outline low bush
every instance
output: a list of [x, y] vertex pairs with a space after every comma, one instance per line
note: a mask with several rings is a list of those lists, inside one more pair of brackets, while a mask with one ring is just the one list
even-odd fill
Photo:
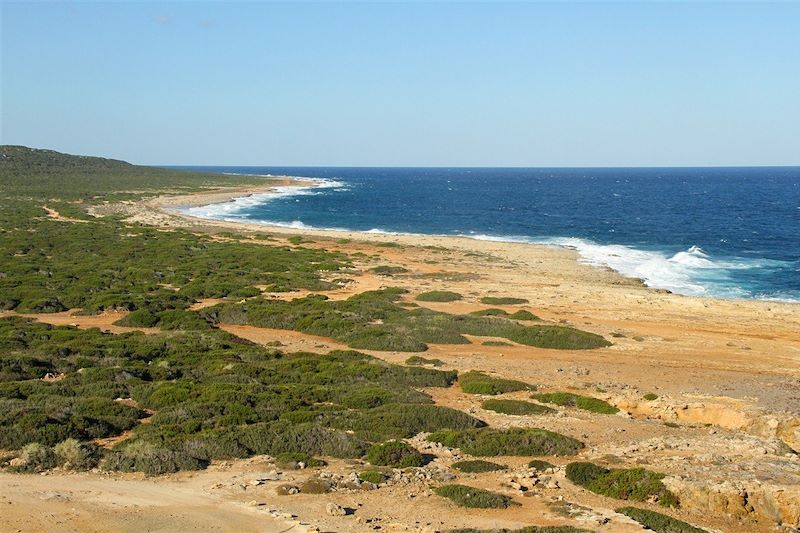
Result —
[[469, 314], [479, 316], [508, 316], [509, 314], [508, 312], [502, 309], [498, 308], [490, 308], [484, 309], [474, 311]]
[[481, 473], [502, 470], [507, 470], [506, 466], [493, 462], [481, 460], [467, 460], [461, 461], [452, 464], [453, 468], [462, 472], [469, 473]]
[[53, 450], [63, 468], [74, 470], [88, 470], [95, 467], [99, 461], [99, 455], [97, 446], [87, 443], [82, 443], [75, 439], [70, 438], [54, 446]]
[[608, 469], [586, 462], [570, 463], [566, 469], [566, 477], [574, 483], [598, 494], [623, 500], [642, 501], [655, 498], [661, 506], [677, 506], [679, 500], [662, 484], [663, 474], [641, 468], [621, 469]]
[[458, 382], [462, 390], [467, 393], [474, 394], [495, 395], [510, 392], [524, 390], [535, 390], [535, 387], [521, 381], [493, 377], [478, 371], [470, 371], [459, 376]]
[[526, 456], [575, 455], [584, 445], [579, 441], [567, 436], [537, 428], [514, 428], [503, 430], [488, 428], [456, 431], [441, 431], [430, 434], [426, 439], [432, 442], [437, 442], [449, 447], [459, 448], [465, 453], [476, 456]]
[[530, 402], [524, 401], [504, 399], [491, 399], [483, 402], [481, 406], [484, 409], [493, 411], [504, 414], [515, 415], [540, 415], [554, 413], [555, 410], [545, 406]]
[[508, 297], [487, 297], [489, 296], [480, 298], [480, 302], [489, 305], [512, 305], [525, 304], [530, 302], [526, 299], [522, 298]]
[[410, 271], [404, 267], [394, 266], [383, 265], [371, 268], [370, 267], [369, 271], [376, 274], [389, 276], [399, 274], [407, 273]]
[[705, 529], [698, 528], [687, 523], [664, 514], [649, 510], [633, 507], [624, 507], [615, 510], [618, 513], [623, 514], [638, 522], [644, 527], [657, 533], [708, 533]]
[[423, 292], [416, 297], [416, 300], [427, 302], [449, 302], [461, 300], [463, 298], [461, 294], [449, 291], [431, 291], [427, 292]]
[[388, 479], [387, 475], [377, 470], [364, 470], [359, 473], [358, 476], [361, 481], [366, 482], [372, 483], [377, 485], [382, 483]]
[[516, 320], [528, 320], [532, 321], [535, 320], [539, 320], [539, 317], [530, 312], [526, 310], [519, 310], [512, 314], [507, 317]]
[[531, 460], [527, 466], [532, 469], [539, 471], [544, 471], [555, 467], [555, 465], [547, 461], [541, 460]]
[[533, 395], [533, 398], [542, 402], [565, 406], [576, 407], [579, 409], [601, 414], [614, 414], [620, 411], [618, 408], [609, 404], [601, 399], [564, 392], [555, 392], [553, 393], [543, 393]]
[[388, 466], [397, 468], [414, 467], [419, 467], [425, 465], [425, 459], [419, 451], [405, 443], [400, 441], [392, 441], [381, 444], [377, 444], [371, 447], [367, 453], [367, 461], [371, 464], [377, 466]]
[[514, 346], [513, 344], [508, 342], [502, 341], [485, 341], [481, 344], [484, 346], [499, 347], [509, 347]]
[[412, 356], [405, 360], [405, 365], [417, 366], [428, 365], [438, 367], [445, 365], [443, 361], [439, 359], [431, 359], [418, 356]]
[[358, 412], [348, 411], [326, 414], [325, 419], [334, 427], [354, 431], [368, 440], [379, 441], [390, 439], [409, 438], [421, 432], [431, 432], [446, 429], [458, 430], [485, 427], [485, 423], [460, 410], [429, 404], [390, 404]]
[[659, 396], [654, 393], [646, 393], [643, 398], [647, 401], [653, 401], [657, 399], [658, 397]]
[[13, 468], [14, 471], [21, 472], [40, 472], [54, 468], [59, 465], [59, 460], [53, 449], [48, 446], [37, 443], [30, 443], [23, 447], [19, 455], [19, 465]]
[[207, 467], [207, 461], [203, 461], [192, 456], [185, 452], [159, 447], [144, 441], [135, 441], [118, 451], [114, 451], [104, 457], [99, 466], [105, 470], [114, 470], [127, 472], [134, 471], [144, 472], [148, 477], [185, 470], [197, 470]]
[[324, 494], [330, 492], [332, 488], [330, 482], [319, 478], [311, 478], [300, 484], [299, 489], [301, 493], [310, 494]]
[[510, 497], [500, 494], [464, 485], [452, 484], [436, 488], [434, 492], [438, 495], [449, 499], [459, 506], [473, 508], [507, 508], [515, 503]]

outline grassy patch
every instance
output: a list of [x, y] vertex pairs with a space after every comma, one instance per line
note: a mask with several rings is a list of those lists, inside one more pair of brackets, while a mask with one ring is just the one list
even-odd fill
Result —
[[535, 387], [521, 381], [493, 377], [477, 371], [470, 371], [459, 376], [458, 384], [465, 393], [475, 394], [494, 395], [510, 392], [524, 390], [535, 390]]
[[607, 469], [588, 462], [577, 462], [567, 465], [566, 472], [567, 478], [574, 483], [598, 494], [624, 500], [645, 501], [651, 498], [656, 498], [661, 506], [677, 506], [678, 501], [675, 495], [668, 491], [661, 481], [665, 475], [641, 468], [623, 469]]
[[503, 430], [488, 428], [456, 431], [443, 431], [435, 432], [428, 436], [427, 440], [440, 443], [449, 447], [460, 448], [463, 452], [476, 456], [529, 456], [574, 455], [584, 446], [581, 442], [570, 437], [541, 429], [534, 428], [530, 429], [514, 428]]
[[706, 533], [706, 530], [693, 526], [692, 525], [664, 514], [649, 510], [633, 507], [624, 507], [615, 510], [617, 513], [621, 513], [638, 522], [645, 528], [660, 533]]
[[412, 356], [405, 360], [405, 365], [418, 366], [423, 366], [428, 365], [438, 367], [445, 365], [443, 361], [439, 359], [432, 359], [426, 358], [419, 356]]
[[513, 415], [537, 415], [550, 414], [556, 412], [552, 409], [535, 403], [517, 400], [499, 399], [491, 399], [483, 402], [481, 408], [504, 414]]
[[576, 407], [580, 409], [596, 413], [605, 414], [614, 414], [620, 411], [618, 408], [609, 404], [602, 400], [596, 398], [565, 392], [557, 392], [553, 393], [546, 393], [534, 394], [533, 398], [541, 402], [554, 404], [562, 406]]
[[507, 470], [506, 466], [493, 462], [481, 460], [466, 460], [464, 461], [460, 461], [452, 464], [453, 468], [465, 473], [482, 473], [503, 470]]
[[488, 305], [516, 305], [530, 303], [527, 299], [522, 298], [508, 297], [482, 297], [480, 300], [481, 303]]
[[371, 447], [367, 453], [367, 461], [371, 464], [377, 466], [387, 466], [399, 468], [424, 466], [425, 460], [419, 451], [405, 443], [400, 441], [391, 441], [381, 444], [377, 444]]
[[460, 300], [464, 297], [461, 294], [449, 291], [431, 291], [427, 292], [423, 292], [416, 297], [416, 300], [427, 302], [451, 302]]
[[434, 492], [438, 495], [449, 499], [461, 507], [478, 508], [507, 508], [515, 503], [511, 498], [504, 495], [464, 485], [453, 484], [447, 485], [434, 489]]

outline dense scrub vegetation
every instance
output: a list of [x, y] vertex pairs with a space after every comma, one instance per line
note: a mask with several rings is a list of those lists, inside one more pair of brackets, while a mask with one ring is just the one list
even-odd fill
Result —
[[435, 367], [439, 367], [444, 365], [443, 361], [439, 359], [434, 359], [426, 358], [419, 356], [414, 355], [406, 359], [405, 363], [406, 365], [419, 366], [430, 365]]
[[706, 533], [706, 530], [691, 525], [685, 522], [657, 512], [649, 510], [633, 507], [616, 508], [616, 512], [623, 514], [638, 522], [644, 527], [657, 533]]
[[[483, 422], [463, 412], [437, 406], [419, 388], [452, 386], [457, 374], [416, 366], [391, 365], [355, 351], [287, 354], [240, 339], [215, 327], [222, 322], [289, 329], [332, 337], [360, 349], [423, 351], [429, 343], [467, 344], [466, 335], [500, 337], [522, 344], [547, 348], [589, 349], [609, 345], [602, 337], [565, 326], [524, 326], [506, 317], [459, 316], [400, 305], [401, 288], [372, 291], [336, 303], [318, 295], [287, 301], [264, 298], [260, 291], [319, 290], [335, 288], [334, 273], [346, 274], [351, 260], [343, 254], [302, 247], [304, 238], [293, 238], [291, 247], [233, 234], [199, 235], [178, 229], [162, 230], [125, 221], [116, 216], [91, 217], [85, 207], [107, 201], [131, 200], [168, 190], [191, 191], [210, 186], [265, 182], [262, 178], [225, 176], [138, 167], [122, 162], [3, 146], [0, 153], [0, 309], [37, 313], [78, 309], [88, 314], [111, 310], [129, 311], [119, 325], [160, 328], [159, 334], [105, 334], [96, 329], [53, 327], [18, 317], [0, 318], [0, 449], [23, 450], [19, 468], [34, 471], [61, 464], [77, 469], [94, 467], [154, 474], [205, 467], [210, 460], [268, 454], [288, 463], [315, 464], [317, 455], [356, 459], [386, 440], [408, 438], [420, 432], [446, 432], [448, 440], [487, 453], [567, 453], [581, 445], [576, 440], [539, 430], [482, 433]], [[501, 391], [520, 385], [487, 377], [476, 381], [478, 387]], [[128, 431], [132, 434], [109, 451], [90, 444], [98, 439], [118, 436]], [[189, 310], [192, 303], [205, 298], [226, 298], [226, 303], [198, 311]], [[72, 220], [52, 218], [45, 206]]]
[[501, 316], [516, 320], [538, 320], [537, 316], [530, 312], [525, 310], [520, 310], [513, 313], [509, 313], [503, 309], [495, 308], [489, 308], [471, 312], [470, 314], [478, 316]]
[[528, 456], [575, 455], [584, 446], [581, 442], [570, 437], [541, 429], [514, 428], [503, 430], [486, 428], [466, 430], [445, 430], [432, 433], [426, 438], [432, 442], [437, 442], [449, 447], [458, 448], [463, 452], [476, 456]]
[[542, 393], [533, 395], [533, 398], [541, 402], [554, 404], [562, 406], [576, 407], [579, 409], [601, 414], [614, 414], [620, 411], [618, 408], [609, 404], [602, 400], [596, 398], [565, 392], [555, 392], [553, 393]]
[[624, 500], [645, 501], [654, 497], [661, 506], [677, 506], [678, 502], [677, 498], [661, 482], [665, 475], [641, 468], [621, 469], [609, 469], [587, 462], [577, 462], [567, 465], [566, 472], [567, 478], [574, 483], [598, 494]]
[[494, 377], [488, 375], [477, 371], [470, 371], [459, 376], [459, 384], [462, 390], [467, 393], [473, 394], [496, 395], [504, 393], [525, 390], [535, 390], [535, 387], [521, 381]]
[[525, 401], [504, 399], [491, 399], [483, 402], [481, 406], [484, 409], [511, 415], [537, 415], [550, 414], [556, 412], [548, 407], [534, 403]]
[[397, 468], [416, 467], [425, 465], [425, 459], [419, 451], [404, 442], [398, 441], [391, 441], [385, 443], [373, 445], [367, 452], [367, 459], [370, 464], [377, 466], [388, 466]]
[[[92, 330], [50, 326], [20, 318], [0, 318], [0, 429], [0, 449], [17, 449], [34, 442], [50, 447], [71, 438], [83, 441], [113, 436], [133, 428], [133, 436], [105, 461], [106, 466], [125, 470], [142, 469], [152, 474], [179, 468], [199, 468], [212, 459], [288, 452], [339, 457], [360, 457], [371, 443], [445, 428], [464, 429], [481, 427], [484, 423], [462, 412], [430, 404], [430, 398], [414, 388], [451, 385], [456, 373], [416, 367], [395, 366], [356, 352], [333, 352], [324, 356], [306, 353], [284, 354], [248, 342], [218, 330], [147, 335], [137, 333], [114, 335]], [[149, 424], [137, 424], [138, 419], [147, 415], [146, 409], [156, 411]], [[63, 379], [50, 382], [40, 379], [48, 375], [64, 375]]]
[[455, 315], [424, 309], [406, 309], [397, 303], [404, 290], [396, 287], [357, 294], [344, 301], [332, 301], [323, 295], [311, 295], [289, 301], [260, 298], [256, 298], [239, 303], [222, 304], [204, 309], [201, 314], [213, 323], [243, 324], [280, 329], [290, 329], [333, 338], [346, 343], [352, 348], [394, 351], [425, 351], [428, 343], [445, 344], [468, 344], [464, 334], [501, 337], [523, 344], [545, 348], [589, 349], [608, 345], [606, 340], [597, 335], [561, 326], [524, 326], [514, 321], [500, 318]]
[[433, 491], [438, 495], [449, 499], [459, 506], [473, 508], [506, 508], [514, 504], [513, 500], [509, 497], [504, 495], [464, 485], [452, 484], [437, 488]]

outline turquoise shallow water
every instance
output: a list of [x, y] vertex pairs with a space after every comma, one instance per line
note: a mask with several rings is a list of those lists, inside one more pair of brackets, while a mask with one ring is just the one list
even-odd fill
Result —
[[292, 175], [323, 179], [322, 186], [311, 188], [286, 188], [276, 195], [255, 196], [229, 203], [190, 209], [193, 215], [219, 219], [261, 222], [299, 228], [307, 227], [428, 234], [461, 235], [477, 238], [555, 244], [575, 247], [587, 262], [609, 266], [624, 274], [643, 278], [650, 286], [668, 289], [682, 294], [726, 297], [772, 299], [800, 302], [800, 167], [752, 168], [627, 168], [616, 169], [424, 168], [223, 167], [183, 167], [218, 172], [266, 175]]

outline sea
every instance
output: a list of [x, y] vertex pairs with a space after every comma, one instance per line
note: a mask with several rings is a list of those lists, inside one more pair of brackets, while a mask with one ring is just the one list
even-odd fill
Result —
[[627, 276], [641, 278], [650, 287], [665, 289], [684, 295], [800, 302], [800, 167], [619, 168], [368, 168], [191, 166], [178, 168], [234, 174], [296, 176], [318, 180], [314, 187], [283, 187], [274, 194], [257, 194], [221, 204], [184, 209], [190, 215], [212, 219], [261, 223], [293, 228], [341, 229], [393, 234], [457, 235], [475, 239], [565, 246], [575, 249], [586, 263], [609, 267]]

